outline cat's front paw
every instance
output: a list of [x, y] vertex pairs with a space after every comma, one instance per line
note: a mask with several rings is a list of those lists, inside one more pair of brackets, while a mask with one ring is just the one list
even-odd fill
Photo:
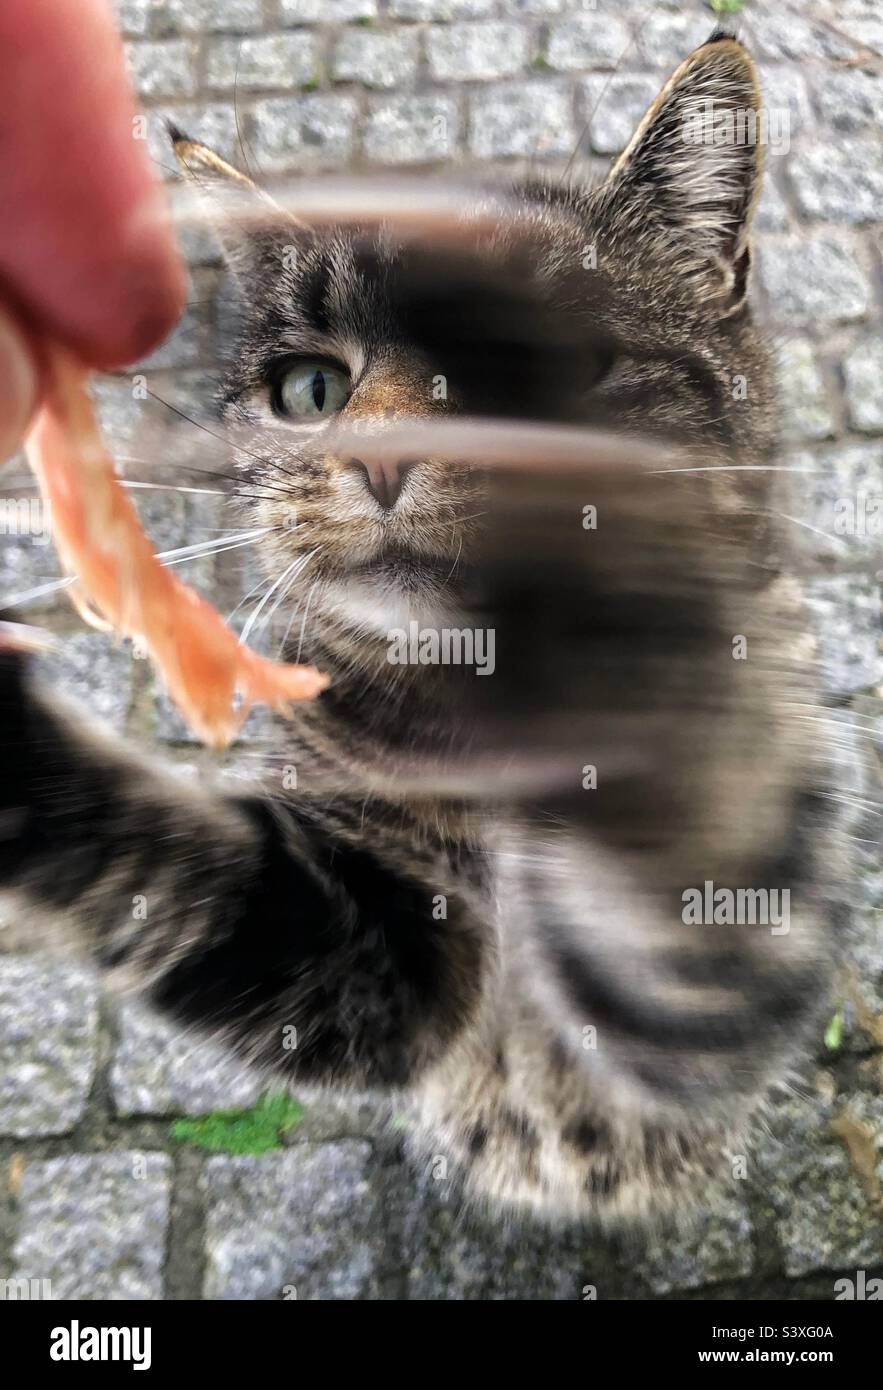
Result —
[[0, 748], [2, 755], [3, 776], [0, 780], [0, 807], [5, 807], [14, 796], [18, 783], [18, 771], [26, 756], [25, 747], [28, 737], [26, 712], [32, 655], [6, 633], [0, 624]]
[[464, 577], [475, 600], [469, 611], [493, 655], [493, 668], [460, 683], [470, 728], [469, 756], [486, 753], [510, 767], [513, 759], [530, 769], [545, 765], [553, 782], [559, 776], [575, 788], [594, 768], [607, 787], [679, 781], [682, 766], [706, 755], [721, 713], [741, 697], [729, 654], [736, 621], [753, 582], [748, 565], [704, 525], [703, 504], [667, 478], [603, 463], [556, 477], [546, 468], [507, 470], [490, 479], [484, 535]]
[[0, 631], [0, 790], [0, 888], [15, 878], [24, 860], [38, 788], [48, 790], [50, 785], [52, 749], [50, 739], [41, 736], [42, 711], [32, 687], [33, 654], [6, 631], [5, 626]]

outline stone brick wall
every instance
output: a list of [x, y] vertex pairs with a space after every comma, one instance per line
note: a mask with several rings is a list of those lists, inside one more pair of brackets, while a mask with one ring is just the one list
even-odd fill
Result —
[[[578, 1298], [592, 1285], [601, 1297], [831, 1297], [835, 1275], [883, 1266], [883, 966], [879, 767], [882, 738], [879, 574], [883, 545], [870, 516], [845, 536], [834, 527], [836, 504], [883, 494], [883, 281], [883, 20], [877, 0], [780, 0], [747, 6], [741, 28], [760, 60], [768, 107], [788, 116], [788, 151], [771, 152], [759, 226], [757, 308], [780, 338], [788, 451], [777, 505], [791, 520], [811, 581], [829, 688], [842, 731], [843, 781], [857, 848], [848, 962], [830, 1003], [843, 1025], [839, 1047], [820, 1047], [799, 1091], [776, 1103], [743, 1180], [732, 1182], [721, 1209], [684, 1232], [614, 1240], [575, 1227], [557, 1231], [463, 1215], [450, 1182], [407, 1168], [381, 1108], [364, 1098], [305, 1098], [306, 1117], [277, 1150], [257, 1156], [210, 1155], [170, 1140], [172, 1118], [252, 1105], [260, 1091], [257, 1079], [128, 1003], [104, 998], [89, 971], [39, 955], [0, 954], [0, 1273], [51, 1279], [56, 1298], [283, 1298], [295, 1286], [299, 1297]], [[577, 151], [577, 167], [596, 175], [624, 142], [671, 67], [710, 31], [714, 17], [700, 3], [544, 0], [118, 0], [117, 7], [157, 161], [171, 165], [160, 131], [162, 115], [262, 171], [539, 162], [556, 169]], [[162, 401], [206, 422], [217, 341], [229, 311], [211, 243], [191, 234], [185, 244], [194, 268], [190, 306], [176, 337], [140, 368], [153, 395], [138, 402], [124, 377], [100, 384], [101, 411], [124, 470], [153, 487], [137, 495], [161, 549], [209, 538], [225, 525], [222, 496], [172, 491], [195, 431]], [[207, 762], [157, 691], [144, 662], [78, 624], [60, 595], [46, 594], [20, 614], [63, 635], [45, 675], [84, 699], [90, 710], [198, 774]], [[0, 546], [0, 594], [21, 594], [58, 573], [52, 550], [35, 537], [4, 537]], [[190, 562], [187, 577], [235, 607], [258, 580], [247, 548]]]

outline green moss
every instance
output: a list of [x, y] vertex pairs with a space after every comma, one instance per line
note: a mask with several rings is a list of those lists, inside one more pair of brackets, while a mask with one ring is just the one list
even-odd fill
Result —
[[321, 84], [321, 79], [317, 76], [302, 85], [301, 90], [308, 93], [314, 92], [320, 88]]
[[265, 1153], [281, 1146], [282, 1136], [301, 1122], [305, 1112], [301, 1105], [285, 1095], [268, 1095], [263, 1096], [250, 1110], [232, 1110], [215, 1112], [203, 1117], [179, 1119], [171, 1127], [171, 1139], [181, 1143], [188, 1143], [210, 1151], [237, 1155]]
[[842, 1045], [844, 1020], [842, 1009], [838, 1009], [829, 1022], [824, 1035], [824, 1045], [830, 1051], [838, 1051]]
[[740, 13], [743, 8], [744, 0], [709, 0], [710, 7], [715, 14], [735, 14]]

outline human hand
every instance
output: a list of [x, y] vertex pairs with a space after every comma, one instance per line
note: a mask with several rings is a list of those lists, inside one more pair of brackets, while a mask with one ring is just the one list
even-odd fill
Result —
[[107, 370], [137, 359], [163, 339], [180, 315], [185, 293], [185, 272], [175, 250], [162, 190], [153, 175], [145, 143], [134, 138], [135, 103], [125, 70], [122, 48], [107, 0], [0, 0], [0, 50], [3, 54], [0, 252], [0, 460], [17, 448], [40, 399], [40, 343], [48, 335], [64, 340], [90, 366]]

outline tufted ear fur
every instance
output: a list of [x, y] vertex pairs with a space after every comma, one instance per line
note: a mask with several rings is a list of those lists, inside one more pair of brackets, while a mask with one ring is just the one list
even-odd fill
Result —
[[674, 275], [690, 277], [701, 294], [722, 317], [738, 310], [744, 302], [750, 259], [750, 227], [762, 180], [761, 98], [755, 65], [745, 48], [731, 35], [718, 31], [677, 69], [643, 119], [608, 178], [609, 204], [620, 223], [649, 227], [653, 254], [652, 229], [658, 233], [657, 254], [665, 255]]
[[254, 273], [258, 260], [266, 257], [268, 239], [274, 245], [290, 240], [310, 234], [309, 229], [278, 205], [268, 193], [207, 146], [190, 138], [170, 122], [168, 132], [175, 156], [186, 178], [205, 194], [208, 219], [221, 247], [230, 270], [239, 278], [247, 278]]

